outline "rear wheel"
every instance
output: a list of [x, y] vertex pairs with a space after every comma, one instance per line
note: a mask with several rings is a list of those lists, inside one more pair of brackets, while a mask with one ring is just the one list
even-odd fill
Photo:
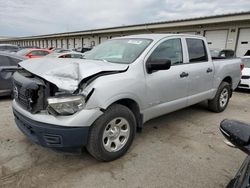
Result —
[[91, 127], [87, 147], [87, 149], [92, 156], [101, 161], [109, 161], [114, 160], [124, 155], [129, 148], [133, 141], [135, 133], [136, 127], [136, 121], [134, 116], [132, 112], [125, 106], [119, 104], [115, 104], [110, 106], [101, 117], [97, 119]]
[[229, 100], [231, 96], [231, 89], [230, 84], [226, 82], [222, 82], [219, 87], [217, 92], [214, 98], [213, 99], [208, 101], [208, 103], [209, 109], [215, 112], [221, 112], [225, 110], [228, 104]]

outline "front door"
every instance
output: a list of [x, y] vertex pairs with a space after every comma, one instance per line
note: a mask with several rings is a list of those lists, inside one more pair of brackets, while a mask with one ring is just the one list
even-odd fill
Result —
[[162, 70], [150, 73], [146, 73], [146, 80], [148, 108], [143, 112], [145, 115], [145, 121], [155, 117], [184, 107], [187, 105], [188, 85], [188, 75], [186, 74], [188, 70], [188, 65], [183, 64], [183, 53], [182, 42], [183, 42], [181, 38], [171, 38], [166, 40], [161, 43], [156, 47], [148, 58], [148, 59], [153, 60], [165, 60], [167, 59], [171, 60], [171, 65], [170, 69], [166, 70]]

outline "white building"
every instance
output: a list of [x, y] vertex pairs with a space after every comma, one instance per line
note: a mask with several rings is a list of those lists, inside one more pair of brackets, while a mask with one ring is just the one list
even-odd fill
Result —
[[206, 36], [209, 45], [211, 48], [228, 49], [232, 49], [236, 51], [237, 56], [241, 56], [245, 54], [246, 51], [250, 49], [250, 12], [242, 12], [240, 13], [236, 13], [212, 16], [178, 20], [160, 22], [141, 24], [108, 28], [62, 33], [57, 33], [53, 34], [5, 39], [1, 39], [0, 43], [10, 43], [22, 46], [37, 46], [43, 48], [54, 47], [63, 48], [92, 47], [104, 41], [113, 37], [144, 33], [188, 33]]

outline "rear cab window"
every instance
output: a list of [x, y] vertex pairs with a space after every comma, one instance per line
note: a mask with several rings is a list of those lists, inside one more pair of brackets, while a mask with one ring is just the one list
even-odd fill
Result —
[[188, 51], [189, 59], [189, 63], [203, 62], [207, 62], [208, 60], [208, 56], [206, 46], [204, 40], [200, 39], [190, 38], [186, 38], [187, 47]]

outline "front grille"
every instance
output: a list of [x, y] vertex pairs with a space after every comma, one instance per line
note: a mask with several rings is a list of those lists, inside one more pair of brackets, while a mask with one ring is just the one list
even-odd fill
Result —
[[17, 103], [19, 103], [23, 108], [32, 113], [34, 113], [38, 112], [43, 109], [44, 109], [44, 99], [45, 101], [44, 94], [44, 89], [45, 87], [42, 81], [32, 76], [28, 76], [24, 74], [17, 72], [13, 74], [13, 95]]
[[14, 90], [14, 97], [18, 103], [19, 103], [24, 107], [27, 109], [29, 109], [29, 100], [30, 94], [29, 96], [29, 91], [27, 90], [22, 89], [22, 88], [21, 84], [20, 84], [15, 81], [14, 80], [13, 88], [14, 86], [13, 92]]
[[242, 76], [241, 79], [250, 79], [250, 76]]

